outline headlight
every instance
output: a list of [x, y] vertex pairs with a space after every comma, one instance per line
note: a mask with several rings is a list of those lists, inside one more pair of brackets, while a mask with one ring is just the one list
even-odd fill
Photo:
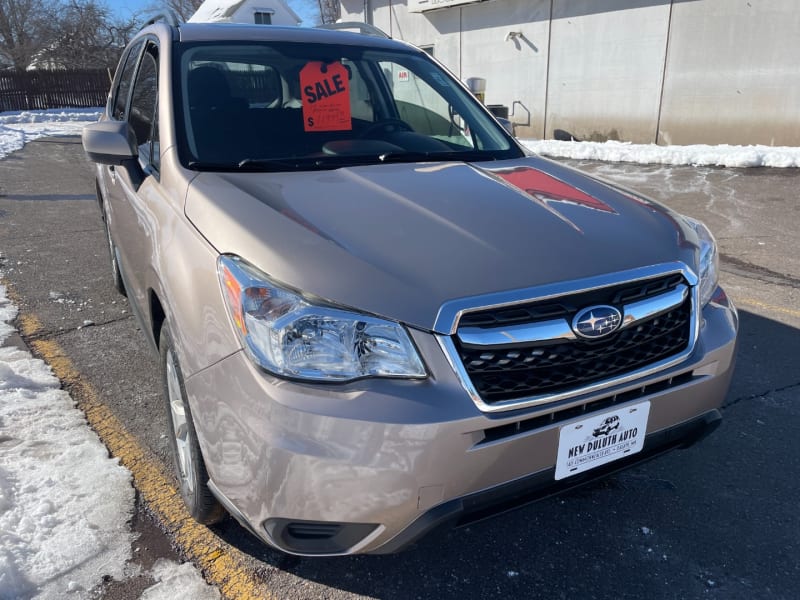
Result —
[[718, 285], [719, 259], [715, 239], [707, 227], [701, 222], [688, 217], [683, 218], [696, 233], [698, 237], [698, 249], [697, 264], [699, 279], [699, 293], [701, 306], [705, 306], [711, 299]]
[[327, 306], [313, 304], [299, 295], [274, 283], [264, 274], [236, 257], [222, 256], [218, 259], [218, 273], [226, 302], [237, 334], [252, 360], [265, 369], [279, 376], [320, 381], [344, 381], [367, 377], [388, 377], [421, 378], [427, 376], [421, 360], [405, 329], [396, 323]]

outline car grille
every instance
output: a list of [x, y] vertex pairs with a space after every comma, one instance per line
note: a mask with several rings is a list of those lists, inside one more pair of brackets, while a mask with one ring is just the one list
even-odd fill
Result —
[[[637, 321], [599, 340], [577, 339], [537, 340], [514, 343], [490, 345], [466, 343], [456, 335], [454, 343], [465, 370], [479, 396], [488, 404], [510, 401], [545, 394], [559, 394], [642, 368], [681, 353], [687, 349], [691, 340], [692, 295], [687, 293], [682, 302], [665, 311]], [[662, 297], [687, 284], [679, 273], [662, 277], [617, 285], [542, 301], [466, 313], [459, 321], [458, 332], [469, 328], [473, 335], [464, 338], [474, 339], [476, 331], [489, 333], [512, 325], [533, 324], [558, 320], [571, 323], [578, 311], [593, 305], [612, 305], [624, 312], [624, 307], [646, 300]]]

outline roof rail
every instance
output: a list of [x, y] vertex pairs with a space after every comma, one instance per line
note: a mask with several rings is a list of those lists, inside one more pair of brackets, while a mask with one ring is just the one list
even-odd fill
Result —
[[367, 23], [354, 21], [350, 21], [346, 22], [342, 22], [322, 24], [316, 27], [320, 29], [341, 30], [355, 30], [359, 33], [372, 36], [390, 39], [392, 37], [379, 28]]
[[162, 12], [155, 14], [144, 23], [143, 27], [149, 26], [158, 22], [163, 22], [170, 26], [177, 27], [181, 22], [179, 17], [175, 11], [169, 8], [165, 7]]

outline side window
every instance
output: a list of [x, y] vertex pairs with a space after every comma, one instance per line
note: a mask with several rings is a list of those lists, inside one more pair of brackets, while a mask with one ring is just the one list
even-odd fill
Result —
[[[474, 147], [474, 143], [464, 120], [441, 92], [430, 85], [420, 75], [403, 65], [386, 61], [379, 63], [392, 92], [399, 117], [413, 127], [414, 131], [439, 139], [455, 146], [470, 148]], [[434, 72], [433, 81], [443, 90], [451, 85], [438, 73]]]
[[134, 75], [137, 62], [144, 41], [143, 39], [130, 48], [123, 62], [121, 62], [119, 68], [122, 69], [114, 95], [112, 107], [112, 118], [116, 120], [124, 120], [128, 95]]
[[254, 14], [254, 24], [265, 24], [267, 25], [272, 24], [272, 12], [262, 11], [256, 11]]
[[158, 143], [157, 103], [158, 97], [158, 51], [156, 46], [149, 43], [142, 57], [138, 72], [134, 83], [128, 120], [136, 138], [140, 160], [143, 164], [153, 166], [156, 170], [159, 168]]

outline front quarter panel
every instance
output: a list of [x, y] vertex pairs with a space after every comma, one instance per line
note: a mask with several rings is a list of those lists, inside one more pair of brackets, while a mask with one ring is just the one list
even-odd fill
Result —
[[[158, 222], [151, 260], [152, 268], [146, 284], [147, 293], [154, 293], [161, 303], [170, 324], [184, 375], [188, 377], [240, 349], [229, 322], [216, 271], [218, 252], [188, 220], [183, 211], [183, 200], [188, 181], [179, 187], [180, 194], [171, 194], [172, 201], [179, 197], [180, 203], [153, 207], [153, 216]], [[175, 153], [171, 152], [168, 159], [170, 173], [176, 174], [182, 172], [184, 177], [191, 177], [178, 165]], [[145, 305], [150, 309], [150, 299], [143, 298]], [[171, 181], [163, 181], [168, 186]]]

